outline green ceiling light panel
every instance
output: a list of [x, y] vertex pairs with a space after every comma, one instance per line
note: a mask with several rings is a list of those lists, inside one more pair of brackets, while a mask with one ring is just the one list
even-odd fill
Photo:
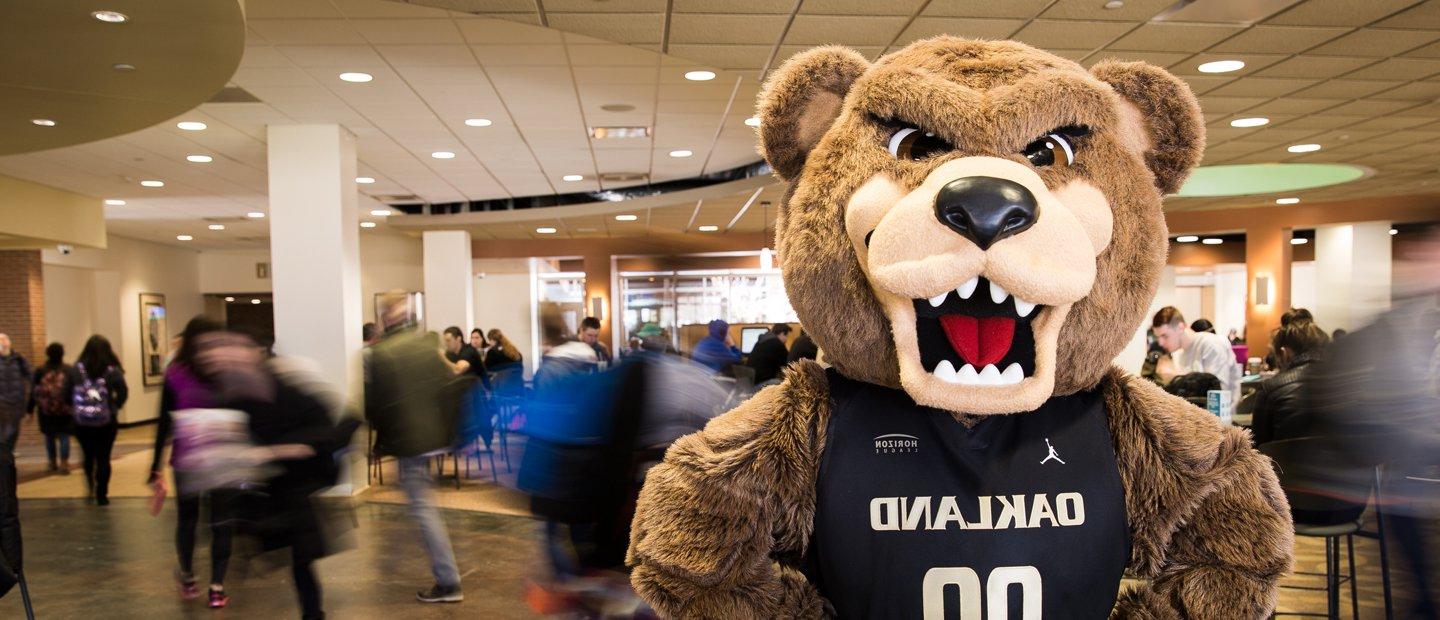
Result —
[[1178, 193], [1171, 195], [1178, 197], [1224, 197], [1286, 192], [1335, 185], [1360, 179], [1370, 174], [1366, 168], [1345, 164], [1303, 163], [1272, 163], [1205, 166], [1196, 169]]

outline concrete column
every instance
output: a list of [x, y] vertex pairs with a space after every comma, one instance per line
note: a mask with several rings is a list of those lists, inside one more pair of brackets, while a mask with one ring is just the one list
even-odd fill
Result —
[[313, 359], [333, 388], [352, 402], [358, 402], [362, 386], [360, 378], [361, 312], [357, 205], [355, 144], [352, 136], [338, 125], [280, 125], [267, 128], [271, 251], [275, 330], [277, 353]]
[[1318, 324], [1328, 332], [1338, 328], [1351, 330], [1364, 325], [1372, 316], [1388, 308], [1391, 294], [1391, 239], [1389, 222], [1364, 222], [1317, 227], [1315, 240], [1316, 306], [1312, 311]]
[[1246, 339], [1251, 357], [1263, 357], [1268, 351], [1271, 331], [1279, 325], [1280, 316], [1290, 308], [1290, 279], [1292, 256], [1290, 240], [1293, 231], [1287, 227], [1271, 224], [1254, 226], [1246, 229]]
[[600, 342], [611, 343], [614, 351], [611, 325], [613, 313], [612, 294], [612, 259], [609, 253], [604, 253], [589, 253], [583, 256], [583, 267], [585, 274], [585, 285], [584, 316], [595, 316], [596, 301], [597, 299], [603, 315], [597, 317], [601, 321]]
[[458, 326], [466, 335], [474, 323], [474, 313], [471, 238], [467, 231], [427, 231], [423, 231], [423, 278], [425, 297], [426, 322], [428, 329], [438, 332], [449, 326]]

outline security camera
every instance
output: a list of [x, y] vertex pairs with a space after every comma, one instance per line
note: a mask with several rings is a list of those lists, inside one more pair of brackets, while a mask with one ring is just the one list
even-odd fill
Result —
[[73, 250], [73, 246], [64, 244], [57, 245], [57, 250], [63, 255], [68, 255], [72, 254]]

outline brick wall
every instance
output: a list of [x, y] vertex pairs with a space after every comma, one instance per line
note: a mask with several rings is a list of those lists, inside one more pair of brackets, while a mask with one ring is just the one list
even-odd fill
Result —
[[[45, 321], [43, 276], [41, 254], [40, 250], [10, 250], [0, 252], [0, 333], [5, 333], [10, 337], [14, 349], [29, 360], [33, 366], [43, 362], [46, 332]], [[22, 426], [20, 445], [38, 442], [38, 429], [32, 419]]]

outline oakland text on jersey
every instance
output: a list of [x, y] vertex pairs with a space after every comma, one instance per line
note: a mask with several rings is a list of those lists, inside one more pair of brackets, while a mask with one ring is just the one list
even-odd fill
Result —
[[908, 497], [877, 497], [872, 499], [869, 506], [871, 528], [876, 531], [904, 531], [958, 529], [973, 530], [994, 530], [1018, 528], [1083, 526], [1085, 520], [1084, 498], [1079, 492], [1057, 493], [1052, 503], [1047, 494], [980, 496], [962, 507], [956, 496], [942, 496], [936, 502], [932, 496]]

